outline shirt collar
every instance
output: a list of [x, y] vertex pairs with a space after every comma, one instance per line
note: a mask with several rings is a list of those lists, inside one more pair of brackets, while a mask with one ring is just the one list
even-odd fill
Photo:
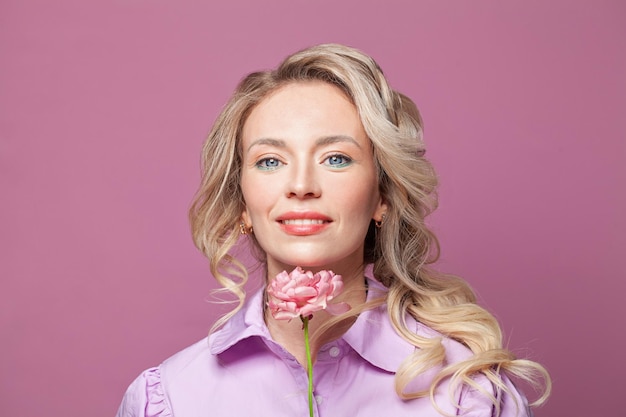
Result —
[[211, 354], [219, 354], [225, 351], [239, 342], [250, 337], [257, 336], [271, 341], [271, 336], [264, 321], [263, 310], [263, 289], [260, 289], [251, 297], [246, 301], [242, 309], [229, 319], [223, 327], [212, 334], [209, 338], [209, 345]]
[[[386, 371], [395, 373], [403, 361], [415, 350], [414, 346], [398, 335], [391, 324], [385, 303], [375, 308], [367, 310], [361, 313], [355, 322], [342, 337], [361, 357], [373, 365]], [[368, 284], [367, 302], [387, 295], [387, 288], [373, 278], [372, 269], [369, 265], [365, 272]], [[407, 319], [407, 323], [416, 322], [410, 315]]]
[[[342, 337], [364, 360], [379, 368], [389, 372], [395, 373], [404, 359], [414, 351], [415, 347], [396, 333], [391, 324], [387, 314], [386, 303], [373, 309], [367, 310], [361, 313], [355, 322]], [[238, 312], [220, 329], [211, 335], [209, 339], [210, 353], [215, 354], [220, 354], [244, 339], [256, 336], [268, 340], [273, 340], [265, 324], [263, 314], [263, 288], [248, 299], [243, 308]], [[368, 284], [367, 302], [385, 295], [387, 290], [383, 285], [373, 278], [372, 267], [367, 266], [365, 273]], [[408, 323], [415, 322], [409, 315]]]

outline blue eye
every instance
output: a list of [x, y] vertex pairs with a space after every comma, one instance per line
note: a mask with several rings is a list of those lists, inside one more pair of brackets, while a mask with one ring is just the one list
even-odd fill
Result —
[[328, 165], [335, 168], [339, 167], [343, 167], [349, 165], [352, 161], [352, 159], [344, 155], [340, 154], [336, 154], [328, 157], [325, 162]]
[[260, 160], [256, 162], [256, 166], [261, 169], [266, 170], [272, 170], [277, 168], [282, 164], [279, 160], [275, 158], [269, 157], [270, 158], [265, 158]]

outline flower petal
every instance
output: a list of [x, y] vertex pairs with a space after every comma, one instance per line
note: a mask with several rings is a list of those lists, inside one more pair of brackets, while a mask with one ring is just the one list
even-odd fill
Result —
[[276, 275], [267, 288], [268, 300], [268, 306], [274, 318], [290, 320], [298, 316], [308, 317], [314, 312], [326, 309], [333, 314], [339, 314], [348, 310], [349, 306], [342, 302], [331, 307], [328, 303], [343, 290], [342, 276], [335, 274], [331, 271], [323, 270], [315, 274], [310, 271], [305, 271], [300, 267], [296, 267], [290, 274], [284, 271]]

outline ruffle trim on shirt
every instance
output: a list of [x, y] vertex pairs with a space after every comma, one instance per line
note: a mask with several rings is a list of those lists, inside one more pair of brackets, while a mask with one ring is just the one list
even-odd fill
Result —
[[146, 400], [145, 417], [173, 417], [173, 414], [166, 399], [166, 398], [161, 381], [161, 375], [160, 368], [153, 368], [144, 372], [143, 376], [145, 380]]

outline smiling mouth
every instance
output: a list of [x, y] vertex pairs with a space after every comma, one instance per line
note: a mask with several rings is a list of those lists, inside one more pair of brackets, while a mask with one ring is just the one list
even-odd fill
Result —
[[290, 219], [286, 220], [282, 220], [279, 222], [285, 225], [314, 225], [323, 224], [327, 222], [327, 221], [319, 219]]

